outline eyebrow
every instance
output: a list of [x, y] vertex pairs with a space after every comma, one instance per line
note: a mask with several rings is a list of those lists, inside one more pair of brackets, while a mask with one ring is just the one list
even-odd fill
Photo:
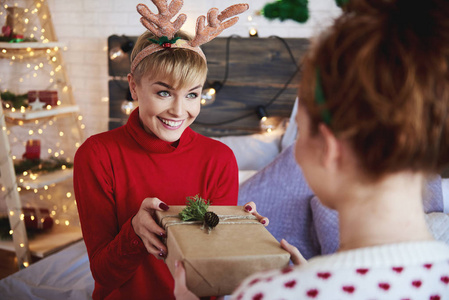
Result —
[[[168, 84], [160, 81], [153, 83], [153, 85], [160, 85], [169, 89], [175, 90], [174, 89], [174, 88]], [[188, 91], [192, 91], [201, 87], [203, 86], [199, 85], [195, 87], [194, 87]]]
[[152, 85], [160, 85], [165, 87], [169, 89], [173, 89], [173, 87], [168, 84], [167, 84], [163, 82], [157, 81], [159, 82], [156, 82]]
[[189, 90], [190, 91], [192, 91], [201, 87], [203, 86], [199, 85]]

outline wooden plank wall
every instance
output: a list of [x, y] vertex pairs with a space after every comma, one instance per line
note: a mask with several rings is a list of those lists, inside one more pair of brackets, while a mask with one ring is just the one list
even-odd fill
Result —
[[[226, 81], [219, 91], [215, 102], [208, 106], [204, 106], [192, 128], [199, 133], [209, 136], [240, 135], [259, 132], [259, 120], [255, 112], [258, 106], [266, 106], [267, 116], [289, 117], [295, 100], [300, 75], [299, 66], [301, 58], [309, 44], [307, 39], [294, 38], [282, 39], [277, 37], [261, 38], [243, 38], [236, 36], [217, 38], [201, 47], [208, 58], [208, 66], [209, 70], [207, 83]], [[129, 58], [128, 57], [118, 62], [109, 62], [109, 73], [111, 80], [109, 85], [111, 128], [118, 126], [124, 122], [126, 117], [120, 111], [120, 104], [126, 96], [126, 92], [122, 88], [128, 84], [122, 80], [129, 70]], [[124, 37], [111, 36], [108, 40], [109, 48], [124, 42]], [[226, 65], [228, 69], [228, 75], [225, 81]], [[133, 41], [137, 37], [131, 37]], [[226, 59], [228, 55], [228, 65]], [[113, 82], [117, 80], [121, 82]]]

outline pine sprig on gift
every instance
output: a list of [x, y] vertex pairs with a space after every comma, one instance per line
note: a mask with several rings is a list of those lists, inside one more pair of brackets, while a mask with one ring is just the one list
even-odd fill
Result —
[[181, 220], [186, 221], [202, 221], [204, 220], [204, 216], [210, 204], [209, 201], [206, 200], [197, 195], [194, 196], [186, 197], [187, 201], [186, 206], [179, 214]]
[[202, 221], [204, 225], [206, 225], [210, 229], [214, 228], [219, 222], [219, 217], [213, 212], [207, 210], [210, 204], [209, 201], [202, 198], [198, 195], [194, 195], [196, 196], [186, 197], [187, 201], [186, 206], [179, 214], [180, 219], [183, 221]]

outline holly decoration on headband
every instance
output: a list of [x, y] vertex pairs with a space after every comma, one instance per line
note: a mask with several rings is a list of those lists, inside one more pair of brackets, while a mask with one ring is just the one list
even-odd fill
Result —
[[174, 37], [173, 39], [169, 39], [167, 36], [163, 36], [158, 39], [160, 40], [152, 39], [147, 39], [151, 42], [158, 44], [164, 48], [171, 48], [171, 45], [176, 43], [177, 40], [181, 38], [179, 37]]
[[213, 212], [207, 210], [210, 204], [209, 201], [202, 198], [198, 195], [194, 195], [196, 196], [187, 197], [187, 202], [186, 206], [179, 214], [180, 219], [183, 221], [203, 221], [203, 227], [207, 227], [209, 231], [218, 225], [219, 221], [219, 217]]

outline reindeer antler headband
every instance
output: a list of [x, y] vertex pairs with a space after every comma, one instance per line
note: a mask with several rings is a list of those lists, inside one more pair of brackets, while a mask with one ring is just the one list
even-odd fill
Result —
[[[160, 39], [156, 40], [151, 39], [152, 44], [143, 49], [134, 59], [131, 66], [131, 73], [133, 73], [138, 64], [146, 57], [155, 52], [170, 48], [186, 48], [196, 52], [205, 60], [205, 56], [199, 46], [208, 42], [213, 39], [224, 30], [232, 26], [237, 22], [239, 18], [235, 16], [244, 12], [249, 8], [248, 4], [239, 4], [233, 5], [227, 8], [220, 13], [217, 8], [211, 8], [208, 12], [207, 17], [208, 25], [205, 24], [205, 16], [198, 17], [196, 27], [196, 36], [190, 41], [180, 40], [174, 37], [187, 19], [186, 14], [180, 14], [172, 23], [171, 20], [180, 10], [183, 4], [183, 0], [174, 0], [168, 5], [168, 0], [152, 0], [158, 9], [158, 14], [152, 13], [145, 4], [137, 4], [137, 10], [141, 16], [141, 23], [150, 31]], [[226, 21], [229, 17], [234, 17]]]

